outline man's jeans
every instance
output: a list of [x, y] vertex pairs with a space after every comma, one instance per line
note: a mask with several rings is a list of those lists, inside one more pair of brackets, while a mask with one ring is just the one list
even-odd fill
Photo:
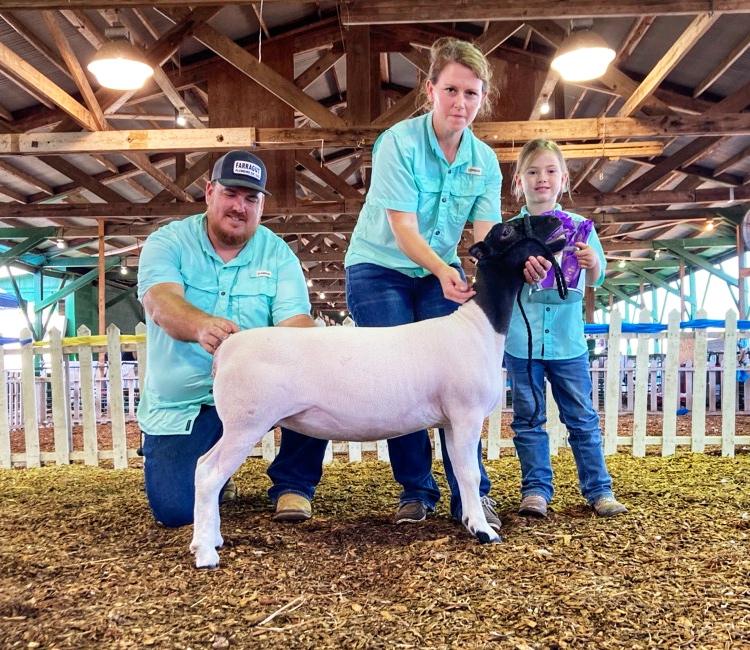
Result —
[[[528, 360], [505, 354], [505, 363], [510, 381], [514, 415], [511, 427], [515, 434], [513, 440], [521, 466], [521, 496], [542, 495], [548, 502], [554, 494], [549, 438], [544, 426], [547, 420], [544, 381], [545, 374], [550, 383], [553, 396], [558, 406], [562, 423], [567, 427], [570, 445], [576, 462], [580, 491], [590, 505], [603, 496], [613, 496], [612, 481], [607, 469], [603, 449], [599, 417], [592, 405], [592, 386], [589, 371], [588, 354], [568, 360], [531, 360], [531, 378], [528, 369]], [[535, 394], [539, 408], [536, 413]]]
[[148, 502], [156, 521], [168, 527], [179, 527], [193, 523], [195, 492], [195, 473], [198, 459], [211, 448], [221, 437], [223, 429], [215, 407], [203, 405], [190, 433], [183, 435], [151, 435], [145, 432], [143, 446], [145, 485]]

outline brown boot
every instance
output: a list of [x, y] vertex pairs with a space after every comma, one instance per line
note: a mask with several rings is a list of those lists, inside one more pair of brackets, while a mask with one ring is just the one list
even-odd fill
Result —
[[229, 503], [236, 500], [239, 495], [238, 489], [232, 478], [230, 478], [225, 485], [222, 490], [220, 501], [221, 504]]
[[278, 499], [276, 505], [276, 513], [272, 520], [282, 522], [297, 522], [307, 520], [311, 518], [311, 504], [309, 500], [303, 496], [291, 493], [284, 493]]

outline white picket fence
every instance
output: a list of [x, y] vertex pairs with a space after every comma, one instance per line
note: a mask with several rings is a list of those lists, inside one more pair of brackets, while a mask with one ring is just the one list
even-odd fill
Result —
[[[106, 337], [92, 337], [85, 327], [80, 328], [76, 338], [63, 340], [59, 332], [53, 329], [47, 342], [23, 345], [19, 350], [0, 350], [0, 371], [6, 378], [6, 390], [0, 393], [0, 468], [23, 467], [80, 462], [91, 465], [112, 464], [116, 468], [128, 467], [128, 460], [137, 457], [136, 446], [127, 442], [126, 423], [135, 419], [139, 382], [145, 375], [145, 327], [140, 323], [135, 335], [123, 336], [113, 324], [108, 328]], [[736, 312], [726, 314], [725, 329], [708, 333], [707, 329], [681, 330], [677, 311], [670, 314], [667, 331], [649, 334], [622, 334], [620, 314], [613, 311], [608, 335], [597, 337], [606, 339], [608, 351], [620, 351], [629, 338], [636, 355], [608, 354], [605, 359], [592, 361], [593, 402], [603, 417], [605, 454], [625, 449], [637, 457], [645, 455], [647, 447], [657, 446], [662, 455], [672, 455], [678, 446], [702, 453], [709, 446], [720, 447], [722, 455], [733, 456], [737, 446], [750, 445], [750, 435], [735, 435], [737, 415], [750, 415], [750, 381], [738, 385], [736, 357], [738, 335]], [[498, 378], [506, 393], [500, 405], [489, 417], [487, 438], [483, 441], [488, 459], [498, 459], [503, 449], [513, 449], [509, 429], [511, 402], [504, 369]], [[366, 443], [336, 442], [328, 447], [327, 462], [336, 454], [344, 454], [352, 462], [361, 461], [364, 452], [375, 452], [379, 460], [389, 460], [385, 441]], [[548, 387], [548, 426], [553, 454], [565, 445], [567, 437]], [[252, 453], [272, 461], [277, 451], [275, 433], [270, 431]], [[723, 340], [722, 364], [708, 364], [707, 343], [709, 338]], [[646, 419], [649, 414], [662, 417], [662, 435], [646, 435]], [[41, 449], [39, 433], [42, 426], [53, 427], [53, 449]], [[108, 422], [112, 433], [111, 448], [101, 449], [98, 428]], [[706, 415], [721, 416], [721, 435], [706, 433]], [[20, 353], [22, 370], [5, 373], [5, 358]], [[677, 435], [677, 418], [691, 418], [690, 435]], [[621, 414], [633, 413], [632, 431], [625, 432], [618, 427]], [[73, 426], [82, 427], [82, 448], [73, 449]], [[122, 352], [136, 352], [136, 363], [122, 363]], [[433, 431], [435, 458], [441, 458], [440, 437]], [[652, 352], [655, 339], [666, 353], [657, 356]], [[23, 331], [20, 339], [30, 339], [29, 331]], [[678, 409], [689, 409], [687, 414], [678, 416]], [[684, 349], [691, 350], [690, 358], [685, 359]]]

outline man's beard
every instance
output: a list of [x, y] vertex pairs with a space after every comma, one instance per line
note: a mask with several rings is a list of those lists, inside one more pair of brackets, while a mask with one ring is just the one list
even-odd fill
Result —
[[210, 223], [208, 225], [210, 233], [218, 242], [227, 247], [238, 247], [246, 244], [250, 237], [250, 235], [244, 232], [242, 233], [233, 233], [227, 232], [218, 226]]

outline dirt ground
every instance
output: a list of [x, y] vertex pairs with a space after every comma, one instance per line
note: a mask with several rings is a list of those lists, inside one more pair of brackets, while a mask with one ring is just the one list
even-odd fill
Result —
[[[395, 526], [391, 520], [399, 495], [388, 465], [375, 461], [352, 464], [338, 461], [327, 467], [314, 503], [314, 519], [298, 525], [273, 523], [265, 492], [269, 485], [264, 460], [249, 459], [235, 477], [241, 497], [221, 509], [225, 541], [219, 569], [195, 571], [188, 548], [192, 528], [166, 529], [154, 524], [145, 500], [141, 469], [115, 470], [76, 466], [0, 471], [0, 648], [260, 648], [264, 649], [447, 648], [555, 649], [572, 648], [750, 648], [750, 452], [741, 451], [731, 460], [712, 450], [703, 456], [680, 451], [675, 457], [633, 458], [624, 453], [607, 458], [619, 498], [630, 507], [629, 515], [599, 521], [581, 499], [570, 453], [553, 458], [557, 491], [548, 521], [527, 520], [516, 515], [519, 474], [517, 460], [510, 456], [486, 463], [503, 523], [503, 544], [482, 546], [449, 517], [444, 497], [435, 516], [422, 524]], [[440, 463], [434, 467], [445, 491]]]

